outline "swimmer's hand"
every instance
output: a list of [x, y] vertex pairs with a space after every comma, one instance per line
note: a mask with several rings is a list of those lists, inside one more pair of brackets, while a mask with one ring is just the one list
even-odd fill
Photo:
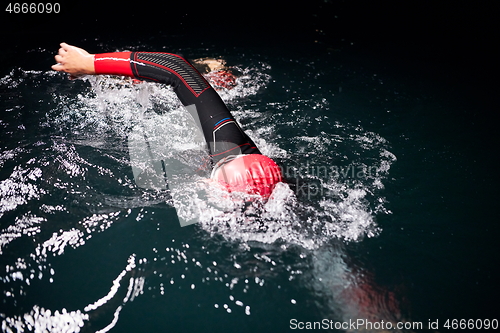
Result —
[[70, 79], [74, 79], [80, 76], [85, 75], [90, 75], [95, 74], [94, 61], [94, 55], [90, 54], [86, 51], [80, 48], [66, 44], [61, 42], [59, 52], [55, 57], [57, 64], [53, 65], [51, 68], [56, 71], [60, 71], [65, 72], [70, 74]]

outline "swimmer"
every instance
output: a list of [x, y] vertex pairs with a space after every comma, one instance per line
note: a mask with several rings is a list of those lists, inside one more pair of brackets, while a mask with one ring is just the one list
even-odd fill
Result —
[[[160, 52], [119, 52], [95, 54], [91, 54], [80, 48], [61, 42], [59, 51], [55, 58], [57, 64], [51, 66], [53, 70], [69, 73], [71, 78], [76, 78], [83, 75], [117, 75], [130, 77], [134, 79], [161, 83], [171, 85], [182, 104], [189, 110], [195, 110], [194, 116], [199, 119], [199, 124], [206, 140], [214, 167], [211, 174], [211, 179], [219, 184], [229, 192], [240, 192], [259, 196], [265, 199], [269, 198], [276, 184], [284, 180], [279, 166], [270, 158], [262, 154], [251, 139], [240, 127], [216, 91], [193, 65], [181, 56], [176, 54]], [[215, 71], [225, 70], [225, 63], [219, 62], [219, 68], [213, 61], [201, 61], [206, 67], [216, 66]]]

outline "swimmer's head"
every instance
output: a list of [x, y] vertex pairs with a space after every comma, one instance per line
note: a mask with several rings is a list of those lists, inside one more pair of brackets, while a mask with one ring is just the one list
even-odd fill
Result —
[[258, 154], [252, 154], [248, 155], [239, 155], [230, 161], [222, 164], [221, 166], [216, 167], [212, 173], [212, 179], [216, 181], [224, 187], [230, 192], [240, 192], [252, 195], [257, 195], [265, 199], [269, 198], [276, 184], [283, 180], [281, 169], [273, 160], [266, 156]]

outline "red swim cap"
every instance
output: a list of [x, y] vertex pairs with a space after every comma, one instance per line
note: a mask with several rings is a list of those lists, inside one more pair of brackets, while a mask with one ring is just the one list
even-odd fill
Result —
[[257, 194], [267, 199], [271, 194], [275, 185], [283, 180], [281, 169], [273, 160], [266, 156], [258, 154], [250, 154], [248, 155], [237, 155], [234, 159], [219, 166], [214, 169], [211, 178], [217, 181], [230, 192], [242, 192], [250, 194]]

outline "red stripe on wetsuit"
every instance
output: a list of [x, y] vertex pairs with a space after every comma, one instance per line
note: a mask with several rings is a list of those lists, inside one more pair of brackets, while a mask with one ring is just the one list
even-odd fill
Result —
[[132, 52], [116, 52], [112, 53], [108, 53], [96, 54], [94, 57], [94, 66], [96, 74], [121, 75], [127, 76], [134, 77], [131, 67], [130, 62], [131, 61], [130, 57]]

